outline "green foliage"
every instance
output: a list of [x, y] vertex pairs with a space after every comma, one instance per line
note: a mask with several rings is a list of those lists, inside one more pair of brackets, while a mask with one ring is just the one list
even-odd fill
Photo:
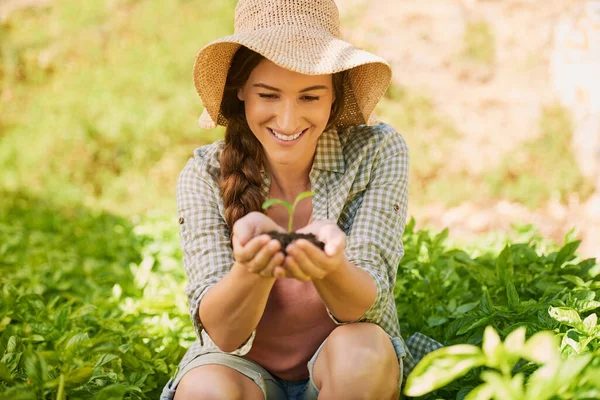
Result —
[[[411, 377], [412, 394], [422, 394], [437, 389], [436, 395], [447, 399], [462, 398], [483, 380], [489, 385], [478, 389], [480, 398], [491, 398], [491, 387], [520, 388], [536, 368], [529, 363], [519, 361], [519, 357], [532, 362], [536, 362], [519, 351], [519, 339], [544, 331], [549, 333], [557, 344], [547, 356], [573, 361], [557, 361], [542, 368], [535, 379], [553, 380], [543, 373], [561, 374], [582, 362], [578, 356], [600, 355], [600, 329], [595, 311], [600, 307], [600, 266], [595, 259], [580, 260], [575, 254], [580, 242], [571, 238], [569, 233], [562, 247], [544, 245], [544, 253], [538, 249], [538, 238], [530, 238], [527, 242], [507, 244], [499, 253], [491, 252], [474, 257], [462, 250], [445, 246], [448, 230], [432, 236], [428, 231], [414, 231], [415, 220], [411, 220], [406, 229], [404, 238], [405, 254], [400, 264], [395, 290], [399, 317], [403, 333], [407, 335], [417, 331], [431, 336], [447, 345], [453, 345], [423, 359]], [[553, 395], [561, 395], [563, 388], [587, 390], [588, 374], [600, 374], [598, 363], [590, 363], [581, 376], [570, 376], [554, 389]], [[488, 348], [492, 342], [497, 342], [487, 327], [492, 327], [511, 345], [506, 347], [507, 353], [495, 353]], [[500, 375], [481, 374], [481, 366], [501, 370]], [[507, 398], [497, 393], [498, 399], [526, 398], [513, 393]], [[483, 353], [477, 352], [466, 344], [476, 346], [483, 345]], [[566, 395], [554, 399], [571, 398]]]
[[[0, 198], [0, 345], [0, 397], [70, 399], [105, 398], [147, 399], [156, 398], [195, 336], [189, 319], [184, 292], [185, 281], [175, 223], [165, 215], [125, 218], [81, 208], [66, 208], [20, 193], [2, 192]], [[533, 375], [543, 382], [545, 374], [535, 372], [538, 364], [549, 370], [543, 361], [533, 365], [530, 358], [511, 355], [519, 341], [540, 331], [551, 331], [557, 346], [554, 352], [540, 352], [550, 356], [573, 361], [555, 363], [552, 371], [562, 376], [558, 390], [592, 389], [582, 382], [590, 382], [599, 374], [597, 361], [577, 361], [599, 352], [600, 334], [596, 311], [600, 306], [600, 266], [593, 260], [579, 260], [576, 255], [578, 241], [567, 235], [564, 247], [553, 246], [530, 236], [525, 243], [508, 244], [501, 250], [475, 256], [465, 251], [446, 247], [448, 231], [437, 234], [414, 230], [415, 221], [411, 220], [404, 233], [405, 251], [395, 288], [396, 302], [404, 335], [419, 331], [453, 347], [447, 347], [423, 360], [411, 379], [421, 391], [428, 390], [443, 398], [462, 398], [477, 385], [487, 384], [473, 393], [489, 391], [486, 387], [515, 381], [527, 390]], [[483, 352], [477, 350], [484, 340], [487, 325], [493, 326], [508, 343], [499, 354], [484, 342]], [[483, 367], [498, 371], [496, 375], [481, 374]], [[419, 377], [431, 373], [438, 377], [434, 380]], [[564, 370], [574, 371], [581, 365], [580, 373], [568, 375]]]
[[190, 325], [183, 289], [184, 278], [177, 235], [163, 217], [149, 216], [135, 223], [103, 213], [92, 213], [82, 208], [64, 209], [24, 194], [1, 192], [0, 197], [0, 362], [0, 398], [17, 398], [88, 399], [92, 398], [119, 399], [157, 398], [168, 378], [172, 375], [188, 344], [195, 337]]
[[410, 396], [420, 396], [431, 392], [464, 375], [473, 368], [486, 367], [480, 374], [482, 383], [473, 389], [466, 395], [465, 400], [486, 400], [490, 399], [515, 400], [582, 399], [597, 398], [600, 394], [600, 380], [594, 378], [599, 374], [600, 364], [591, 361], [600, 355], [598, 348], [594, 352], [567, 358], [561, 358], [559, 343], [555, 334], [549, 331], [538, 332], [525, 341], [527, 328], [521, 327], [511, 332], [503, 343], [495, 329], [489, 326], [485, 329], [482, 348], [471, 345], [456, 345], [440, 349], [428, 354], [419, 364], [407, 380], [405, 393]]
[[296, 198], [293, 204], [291, 204], [283, 200], [277, 199], [268, 199], [263, 203], [262, 208], [265, 210], [274, 205], [278, 204], [284, 206], [287, 210], [289, 215], [288, 226], [288, 233], [292, 233], [292, 228], [294, 212], [297, 205], [302, 199], [313, 196], [315, 194], [311, 191], [307, 191], [299, 194]]
[[217, 36], [232, 33], [234, 1], [178, 0], [171, 1], [101, 0], [60, 0], [44, 6], [25, 8], [12, 14], [6, 22], [0, 24], [0, 90], [0, 187], [18, 191], [23, 182], [38, 195], [51, 197], [62, 203], [83, 203], [124, 215], [123, 204], [138, 212], [157, 207], [156, 199], [170, 205], [176, 178], [193, 148], [222, 137], [222, 128], [211, 132], [198, 130], [197, 119], [201, 111], [200, 99], [194, 94], [192, 74], [193, 57], [201, 47]]

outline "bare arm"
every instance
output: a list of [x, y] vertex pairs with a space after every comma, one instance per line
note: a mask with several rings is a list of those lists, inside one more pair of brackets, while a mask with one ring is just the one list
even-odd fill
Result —
[[272, 270], [282, 264], [284, 257], [280, 251], [280, 244], [277, 240], [273, 240], [266, 234], [255, 235], [259, 233], [271, 230], [283, 230], [263, 214], [255, 212], [249, 214], [236, 222], [233, 228], [233, 234], [232, 241], [235, 260], [233, 267], [223, 278], [207, 291], [200, 303], [199, 312], [200, 321], [215, 344], [223, 351], [231, 352], [237, 349], [248, 340], [252, 333], [256, 328], [263, 314], [272, 287], [275, 281]]
[[322, 280], [314, 280], [314, 285], [321, 298], [333, 315], [341, 322], [357, 321], [373, 304], [376, 298], [377, 290], [374, 280], [368, 273], [350, 262], [344, 257], [343, 265], [337, 270], [329, 274]]
[[249, 337], [258, 324], [264, 311], [269, 294], [275, 279], [264, 278], [257, 274], [249, 272], [244, 264], [236, 262], [229, 273], [213, 287], [207, 291], [199, 306], [199, 316], [205, 329], [215, 344], [222, 350], [226, 352], [232, 352], [241, 346]]

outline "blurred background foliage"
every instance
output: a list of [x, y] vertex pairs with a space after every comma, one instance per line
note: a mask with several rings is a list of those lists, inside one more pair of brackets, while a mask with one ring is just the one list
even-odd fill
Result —
[[[25, 189], [41, 196], [48, 196], [61, 203], [80, 203], [119, 214], [128, 215], [158, 208], [173, 209], [175, 180], [185, 161], [196, 147], [222, 137], [223, 130], [205, 131], [198, 128], [196, 122], [201, 110], [201, 103], [193, 88], [191, 70], [196, 52], [211, 40], [232, 31], [234, 1], [189, 1], [92, 0], [84, 2], [59, 0], [14, 10], [0, 25], [0, 88], [0, 185], [7, 190]], [[448, 155], [445, 150], [462, 136], [448, 119], [438, 114], [432, 100], [425, 93], [393, 84], [377, 109], [379, 118], [396, 126], [409, 142], [412, 153], [410, 199], [415, 206], [436, 200], [450, 206], [469, 200], [507, 198], [524, 204], [533, 209], [557, 194], [564, 200], [570, 192], [589, 197], [594, 188], [580, 174], [569, 150], [572, 127], [568, 111], [558, 105], [546, 108], [539, 119], [539, 136], [520, 149], [516, 158], [491, 168], [479, 177], [465, 176], [464, 172], [444, 169]], [[465, 32], [465, 59], [486, 63], [492, 61], [494, 39], [484, 22], [469, 24]]]

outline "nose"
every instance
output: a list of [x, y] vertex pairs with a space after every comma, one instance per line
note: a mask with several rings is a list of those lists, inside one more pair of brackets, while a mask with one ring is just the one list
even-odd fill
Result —
[[281, 133], [291, 135], [298, 133], [300, 129], [300, 111], [298, 106], [295, 101], [289, 100], [281, 103], [283, 104], [278, 111], [277, 120], [278, 129], [280, 129]]

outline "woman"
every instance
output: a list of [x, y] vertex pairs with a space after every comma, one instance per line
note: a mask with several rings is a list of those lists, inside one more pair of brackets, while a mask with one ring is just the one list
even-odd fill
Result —
[[[403, 378], [415, 364], [400, 334], [393, 292], [397, 266], [404, 252], [402, 242], [407, 207], [409, 152], [403, 137], [387, 124], [375, 124], [372, 111], [390, 83], [391, 70], [384, 60], [339, 39], [339, 14], [333, 0], [240, 0], [235, 11], [235, 34], [212, 42], [198, 53], [194, 69], [194, 83], [205, 108], [199, 124], [205, 128], [226, 125], [225, 139], [197, 149], [179, 176], [177, 194], [181, 244], [189, 283], [186, 289], [192, 320], [198, 337], [181, 362], [179, 371], [164, 388], [162, 399], [354, 399], [397, 399]], [[283, 248], [265, 232], [286, 230], [288, 216], [284, 207], [271, 207], [263, 214], [261, 206], [266, 198], [279, 198], [292, 203], [298, 194], [311, 189], [315, 195], [300, 202], [294, 215], [293, 230], [313, 234], [326, 245], [324, 251], [301, 239]]]

